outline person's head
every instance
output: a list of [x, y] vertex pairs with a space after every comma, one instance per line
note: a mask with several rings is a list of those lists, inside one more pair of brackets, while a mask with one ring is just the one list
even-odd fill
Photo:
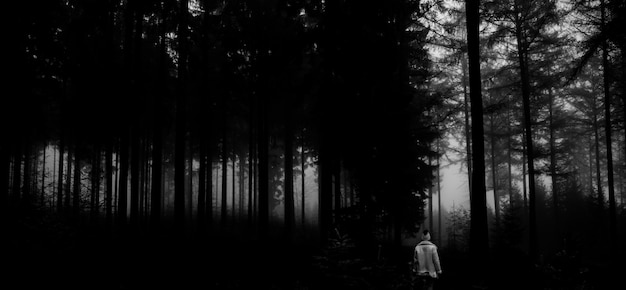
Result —
[[424, 230], [422, 234], [422, 240], [427, 241], [429, 241], [431, 238], [430, 232], [428, 230]]

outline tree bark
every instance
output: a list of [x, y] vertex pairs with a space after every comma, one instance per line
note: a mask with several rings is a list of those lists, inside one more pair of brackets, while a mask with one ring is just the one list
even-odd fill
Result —
[[[469, 72], [470, 82], [469, 80], [471, 107], [472, 127], [472, 156], [478, 157], [473, 160], [471, 200], [470, 203], [471, 210], [470, 239], [470, 254], [478, 264], [472, 268], [476, 270], [476, 277], [482, 276], [480, 272], [483, 266], [489, 265], [489, 250], [487, 221], [485, 174], [484, 147], [483, 111], [481, 85], [479, 42], [479, 26], [480, 20], [478, 0], [466, 0], [466, 9], [468, 44]], [[484, 281], [476, 281], [481, 284]]]

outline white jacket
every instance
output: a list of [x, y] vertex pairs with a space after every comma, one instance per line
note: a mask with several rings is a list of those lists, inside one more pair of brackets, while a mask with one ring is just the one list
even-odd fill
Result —
[[429, 241], [422, 241], [415, 247], [414, 254], [414, 265], [418, 275], [429, 275], [434, 278], [437, 278], [437, 274], [441, 273], [441, 269], [439, 257], [437, 250], [437, 246]]

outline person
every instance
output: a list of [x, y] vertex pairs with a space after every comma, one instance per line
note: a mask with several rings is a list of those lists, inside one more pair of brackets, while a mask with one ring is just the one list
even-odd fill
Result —
[[430, 241], [431, 237], [429, 230], [424, 230], [421, 237], [422, 241], [416, 245], [414, 252], [413, 262], [416, 275], [417, 289], [432, 290], [434, 286], [435, 279], [437, 279], [442, 272], [440, 261], [437, 249], [437, 246]]

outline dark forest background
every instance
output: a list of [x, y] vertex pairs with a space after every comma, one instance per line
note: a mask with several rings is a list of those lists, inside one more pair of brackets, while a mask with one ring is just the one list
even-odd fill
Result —
[[[0, 221], [5, 283], [15, 288], [54, 287], [100, 289], [208, 288], [213, 289], [315, 289], [332, 287], [354, 289], [410, 289], [412, 251], [419, 230], [430, 229], [442, 257], [444, 273], [437, 286], [441, 289], [604, 289], [624, 270], [626, 167], [625, 21], [626, 5], [620, 1], [436, 1], [414, 0], [374, 1], [275, 0], [259, 1], [165, 0], [37, 0], [6, 3], [4, 96], [0, 114], [3, 138], [0, 144]], [[469, 207], [441, 207], [442, 164], [460, 164], [468, 178]]]

